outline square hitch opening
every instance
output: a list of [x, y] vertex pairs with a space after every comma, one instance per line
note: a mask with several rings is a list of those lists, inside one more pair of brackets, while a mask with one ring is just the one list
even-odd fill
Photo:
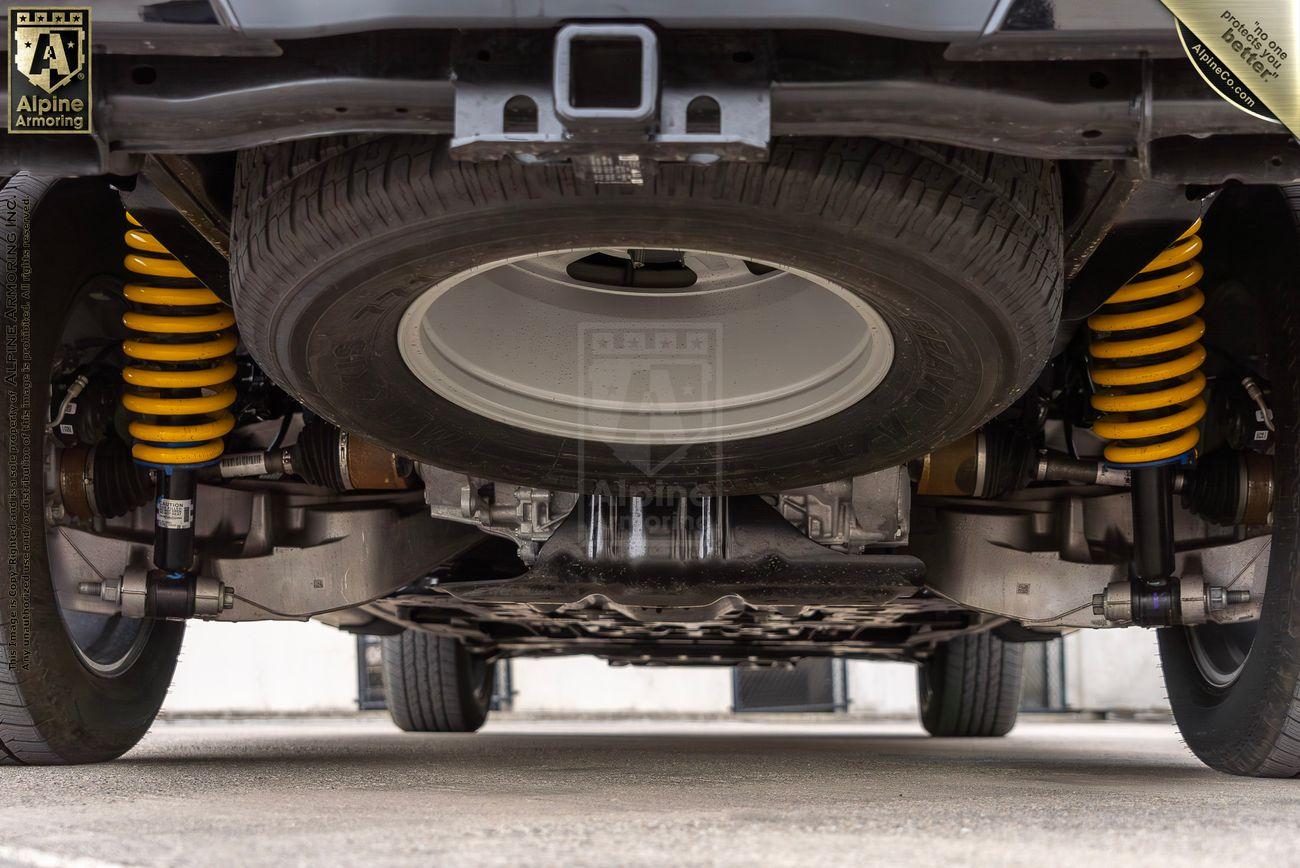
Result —
[[553, 87], [556, 114], [564, 120], [598, 124], [624, 124], [645, 123], [656, 116], [659, 85], [659, 62], [657, 38], [652, 30], [643, 24], [573, 24], [563, 27], [555, 37]]
[[722, 160], [766, 161], [770, 136], [770, 65], [763, 34], [735, 33], [722, 36], [667, 31], [662, 36], [643, 24], [611, 22], [568, 24], [554, 34], [543, 31], [508, 34], [466, 33], [457, 45], [453, 60], [455, 79], [455, 124], [450, 153], [458, 160], [493, 160], [509, 157], [528, 164], [569, 162], [578, 176], [600, 184], [642, 184], [661, 162], [689, 162], [703, 166]]

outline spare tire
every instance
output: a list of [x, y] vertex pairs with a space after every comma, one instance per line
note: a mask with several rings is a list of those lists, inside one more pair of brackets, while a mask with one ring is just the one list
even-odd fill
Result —
[[267, 373], [314, 412], [408, 456], [482, 477], [567, 490], [633, 490], [662, 484], [706, 486], [722, 494], [768, 492], [893, 466], [970, 431], [1014, 400], [1046, 363], [1058, 320], [1062, 289], [1059, 181], [1051, 163], [935, 145], [858, 140], [781, 140], [766, 164], [658, 164], [638, 185], [595, 185], [562, 164], [470, 163], [451, 160], [444, 139], [394, 136], [296, 142], [242, 152], [238, 162], [232, 248], [233, 299], [244, 341]]

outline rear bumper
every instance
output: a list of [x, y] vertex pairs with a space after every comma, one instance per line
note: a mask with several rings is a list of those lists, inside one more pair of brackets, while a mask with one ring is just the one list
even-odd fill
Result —
[[276, 0], [207, 0], [206, 4], [160, 2], [156, 0], [95, 0], [94, 9], [95, 45], [112, 53], [151, 53], [252, 56], [277, 53], [276, 41], [398, 30], [546, 29], [574, 21], [642, 21], [667, 29], [777, 30], [819, 30], [951, 44], [971, 56], [1000, 58], [1050, 54], [1075, 57], [1120, 52], [1160, 57], [1178, 51], [1171, 17], [1158, 0], [967, 0], [622, 0], [403, 0]]
[[654, 22], [665, 28], [827, 30], [927, 41], [950, 41], [976, 38], [994, 24], [1000, 0], [797, 0], [621, 0], [616, 5], [604, 0], [490, 0], [374, 0], [360, 4], [352, 0], [284, 0], [270, 4], [262, 0], [215, 0], [227, 22], [236, 30], [251, 38], [294, 39], [378, 30], [405, 29], [526, 29], [555, 27], [567, 21], [617, 19]]

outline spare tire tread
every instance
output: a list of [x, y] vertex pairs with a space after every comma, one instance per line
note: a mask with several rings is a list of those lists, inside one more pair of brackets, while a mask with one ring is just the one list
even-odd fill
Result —
[[[291, 375], [273, 340], [303, 277], [365, 245], [374, 245], [411, 224], [553, 200], [601, 203], [652, 198], [753, 210], [754, 220], [800, 221], [805, 216], [861, 231], [887, 226], [887, 232], [912, 248], [931, 252], [934, 267], [963, 282], [1000, 313], [1008, 369], [979, 418], [964, 418], [923, 448], [962, 435], [1011, 403], [1046, 364], [1059, 318], [1062, 292], [1060, 194], [1056, 167], [1049, 162], [916, 142], [888, 142], [866, 139], [784, 139], [774, 142], [768, 163], [725, 163], [704, 170], [684, 164], [663, 163], [642, 188], [610, 188], [579, 181], [567, 165], [524, 166], [516, 161], [464, 162], [448, 158], [444, 138], [387, 135], [371, 139], [348, 137], [275, 145], [242, 152], [238, 161], [232, 241], [232, 278], [242, 337], [268, 374], [306, 404], [346, 428], [309, 377]], [[796, 473], [794, 461], [777, 465], [768, 454], [762, 468], [736, 469], [734, 491], [762, 490]], [[823, 464], [825, 478], [855, 472], [849, 455]], [[942, 395], [921, 395], [935, 413], [945, 409]], [[572, 480], [558, 476], [535, 481], [559, 486]], [[454, 459], [447, 465], [467, 472], [476, 469]], [[555, 464], [553, 455], [538, 455], [538, 465]], [[825, 451], [844, 451], [840, 443]]]

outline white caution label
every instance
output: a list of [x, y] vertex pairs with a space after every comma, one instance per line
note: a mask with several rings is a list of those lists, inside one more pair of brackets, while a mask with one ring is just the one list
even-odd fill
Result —
[[168, 529], [187, 529], [193, 526], [194, 510], [194, 501], [159, 498], [156, 502], [156, 522], [158, 526]]

